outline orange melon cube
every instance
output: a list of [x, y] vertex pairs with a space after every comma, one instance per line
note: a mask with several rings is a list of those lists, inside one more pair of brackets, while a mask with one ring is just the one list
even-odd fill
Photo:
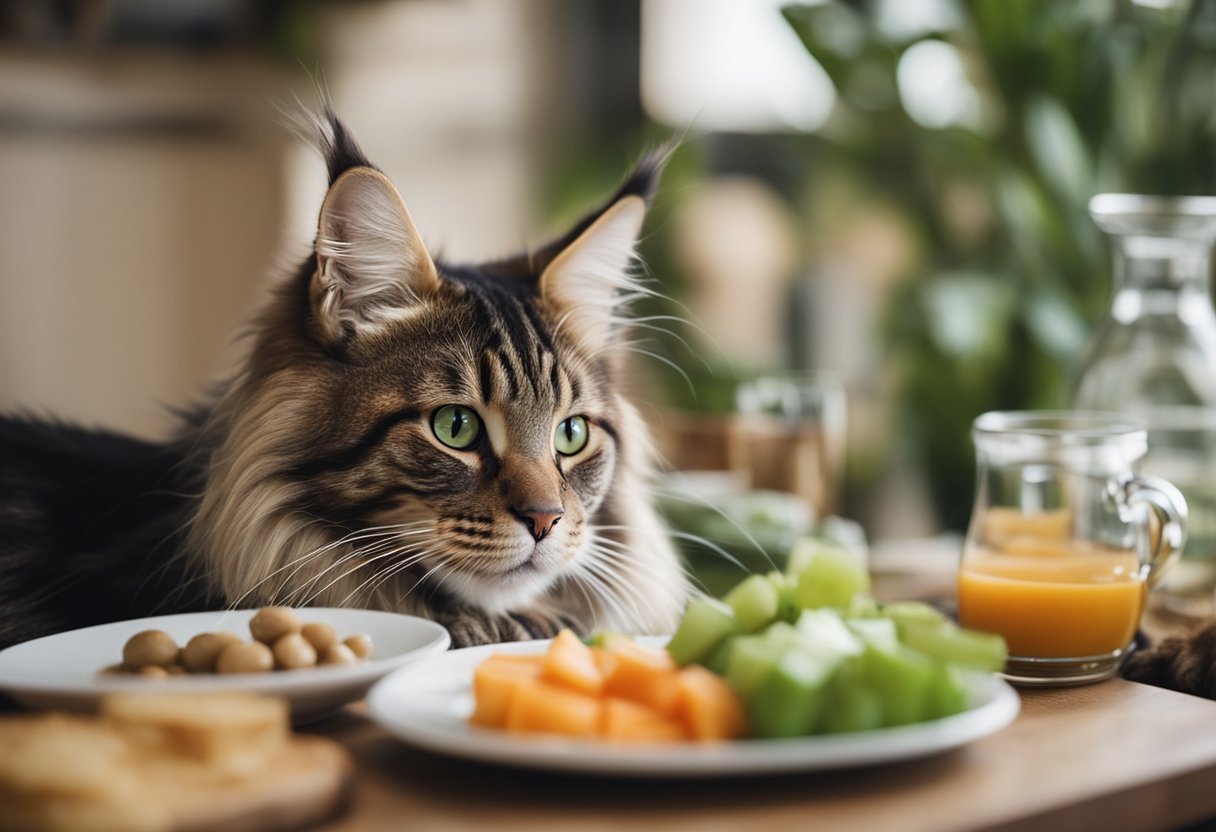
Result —
[[604, 702], [602, 732], [605, 739], [616, 742], [637, 743], [658, 743], [681, 742], [687, 739], [687, 733], [682, 725], [659, 714], [650, 708], [630, 701], [610, 697]]
[[606, 649], [612, 659], [612, 668], [605, 682], [604, 691], [607, 695], [631, 701], [648, 707], [665, 717], [671, 714], [678, 695], [678, 669], [673, 659], [664, 650], [648, 648], [626, 640], [619, 640]]
[[559, 734], [583, 737], [592, 737], [598, 734], [601, 720], [602, 701], [597, 698], [565, 689], [543, 681], [531, 681], [518, 687], [510, 699], [505, 726], [509, 731], [531, 733], [535, 732]]
[[470, 722], [484, 727], [503, 728], [506, 724], [507, 714], [512, 700], [520, 687], [536, 683], [540, 678], [543, 668], [543, 657], [506, 654], [494, 654], [474, 669], [473, 687], [475, 706]]
[[592, 650], [584, 644], [569, 630], [562, 630], [552, 642], [544, 658], [542, 677], [545, 681], [579, 692], [598, 697], [604, 686], [604, 674], [597, 664]]
[[743, 737], [747, 734], [748, 726], [745, 708], [736, 693], [725, 680], [699, 665], [689, 665], [681, 670], [678, 676], [678, 691], [673, 715], [694, 739], [704, 741], [719, 741]]
[[597, 666], [605, 680], [611, 675], [615, 665], [615, 658], [606, 650], [599, 648], [593, 648], [592, 651], [594, 660]]

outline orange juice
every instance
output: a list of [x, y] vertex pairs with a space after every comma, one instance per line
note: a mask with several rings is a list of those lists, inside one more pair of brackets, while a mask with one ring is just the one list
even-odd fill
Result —
[[1124, 551], [1084, 550], [1074, 545], [1075, 549], [1058, 545], [1049, 553], [1010, 554], [980, 550], [967, 552], [958, 579], [959, 622], [967, 627], [1001, 634], [1006, 640], [1011, 657], [1070, 658], [1106, 655], [1129, 646], [1138, 626], [1146, 595], [1146, 584], [1136, 555]]

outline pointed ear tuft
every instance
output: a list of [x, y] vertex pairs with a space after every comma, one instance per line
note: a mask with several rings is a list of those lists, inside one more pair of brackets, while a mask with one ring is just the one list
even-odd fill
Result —
[[321, 138], [321, 146], [329, 176], [329, 182], [332, 187], [341, 175], [350, 169], [359, 167], [376, 169], [368, 160], [348, 129], [336, 114], [327, 100], [322, 113], [316, 118]]
[[316, 243], [317, 266], [309, 293], [323, 339], [333, 344], [349, 334], [372, 330], [392, 319], [411, 314], [438, 285], [437, 271], [395, 187], [383, 174], [367, 166], [349, 168], [336, 177], [322, 206]]
[[556, 315], [558, 329], [566, 332], [592, 352], [610, 347], [620, 320], [619, 308], [642, 289], [631, 272], [637, 243], [646, 212], [646, 203], [642, 195], [630, 193], [620, 197], [582, 227], [580, 233], [556, 253], [544, 269], [539, 280], [539, 293]]

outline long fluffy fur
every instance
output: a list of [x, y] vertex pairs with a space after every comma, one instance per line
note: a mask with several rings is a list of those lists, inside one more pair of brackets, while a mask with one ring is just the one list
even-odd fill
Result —
[[[620, 361], [608, 341], [590, 338], [572, 306], [600, 293], [613, 310], [640, 288], [625, 270], [633, 240], [594, 240], [609, 267], [581, 277], [604, 283], [544, 290], [539, 277], [622, 199], [651, 196], [660, 167], [657, 157], [645, 160], [610, 201], [553, 243], [521, 256], [478, 266], [439, 264], [440, 284], [398, 294], [365, 282], [330, 296], [317, 267], [327, 257], [351, 269], [345, 277], [357, 282], [366, 266], [349, 248], [368, 239], [318, 240], [318, 252], [282, 284], [255, 324], [248, 358], [211, 405], [188, 416], [175, 440], [160, 445], [33, 420], [0, 418], [0, 646], [61, 629], [162, 612], [270, 603], [335, 604], [393, 609], [431, 616], [448, 626], [458, 644], [551, 635], [560, 626], [658, 632], [672, 628], [688, 587], [647, 491], [653, 454], [638, 411], [617, 392]], [[566, 516], [552, 543], [536, 543], [537, 561], [571, 559], [547, 585], [508, 574], [495, 586], [496, 553], [521, 527], [504, 512], [533, 479], [569, 495]], [[465, 455], [446, 453], [427, 432], [423, 410], [403, 397], [403, 384], [416, 392], [444, 390], [450, 401], [483, 400], [496, 432], [517, 437], [523, 450], [502, 456], [487, 437]], [[577, 402], [595, 414], [595, 443], [582, 458], [540, 464], [553, 427], [535, 414], [562, 415]], [[355, 169], [374, 170], [342, 123], [327, 111], [318, 122], [331, 185]], [[358, 305], [368, 303], [411, 314], [377, 317], [375, 330], [360, 331]], [[394, 246], [432, 263], [414, 234], [388, 240]], [[362, 216], [372, 237], [391, 217]]]

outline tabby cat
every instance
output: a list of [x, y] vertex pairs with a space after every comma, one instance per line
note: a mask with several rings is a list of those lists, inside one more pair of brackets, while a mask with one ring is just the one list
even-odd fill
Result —
[[643, 419], [621, 393], [626, 304], [643, 290], [629, 272], [644, 214], [661, 166], [657, 155], [643, 161], [609, 202], [555, 242], [523, 255], [473, 266], [444, 263], [428, 253], [394, 185], [366, 159], [342, 123], [328, 111], [319, 121], [330, 181], [312, 254], [294, 276], [279, 286], [252, 328], [248, 357], [211, 405], [186, 415], [175, 439], [162, 444], [26, 418], [0, 418], [0, 646], [70, 628], [159, 613], [271, 604], [351, 606], [424, 614], [448, 627], [457, 645], [550, 636], [562, 627], [657, 632], [673, 629], [687, 593], [686, 580], [648, 496], [652, 452]]

